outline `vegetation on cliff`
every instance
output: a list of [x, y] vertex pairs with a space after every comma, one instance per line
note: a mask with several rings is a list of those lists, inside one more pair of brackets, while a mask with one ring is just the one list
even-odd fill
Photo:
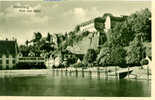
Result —
[[[105, 27], [105, 23], [106, 17], [109, 14], [106, 14], [102, 17], [95, 18], [95, 26], [96, 30], [100, 33], [99, 46], [96, 50], [92, 49], [88, 49], [87, 53], [81, 57], [81, 55], [78, 55], [74, 54], [66, 49], [68, 46], [72, 46], [80, 41], [85, 37], [87, 37], [90, 33], [89, 31], [81, 32], [79, 35], [79, 27], [77, 26], [74, 31], [69, 32], [65, 35], [61, 34], [52, 34], [48, 33], [46, 37], [42, 37], [41, 33], [40, 32], [34, 33], [34, 39], [28, 41], [28, 39], [25, 44], [26, 45], [21, 45], [19, 48], [20, 52], [25, 56], [42, 56], [48, 58], [51, 56], [54, 58], [60, 54], [61, 54], [62, 62], [66, 61], [64, 66], [69, 66], [76, 63], [79, 58], [83, 64], [84, 65], [94, 64], [104, 66], [113, 65], [117, 65], [125, 67], [125, 66], [130, 65], [134, 66], [135, 65], [140, 65], [140, 62], [144, 62], [142, 61], [146, 56], [146, 55], [150, 57], [151, 59], [151, 47], [147, 47], [145, 44], [149, 43], [150, 45], [151, 39], [151, 13], [148, 9], [144, 9], [142, 10], [134, 13], [127, 17], [125, 17], [125, 21], [123, 18], [123, 21], [117, 18], [115, 19], [115, 23], [107, 33], [104, 31]], [[115, 18], [111, 15], [110, 13], [111, 18]]]
[[[101, 49], [99, 55], [98, 59], [100, 60], [99, 62], [106, 65], [109, 64], [114, 64], [121, 65], [119, 64], [128, 65], [132, 65], [132, 66], [136, 65], [140, 65], [140, 61], [145, 58], [147, 53], [151, 52], [151, 49], [148, 49], [149, 48], [143, 45], [146, 43], [150, 43], [151, 41], [151, 22], [150, 17], [151, 19], [151, 12], [147, 9], [145, 9], [138, 12], [131, 14], [124, 22], [118, 23], [108, 32], [108, 36], [106, 37], [109, 37], [107, 45], [104, 44]], [[151, 59], [151, 54], [150, 54], [146, 56], [149, 56]], [[147, 49], [147, 52], [146, 50]], [[105, 53], [106, 52], [108, 53]]]

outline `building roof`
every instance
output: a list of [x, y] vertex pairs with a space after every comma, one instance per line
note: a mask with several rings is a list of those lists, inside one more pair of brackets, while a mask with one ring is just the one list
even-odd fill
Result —
[[12, 56], [16, 56], [17, 54], [17, 48], [18, 50], [17, 46], [17, 42], [12, 40], [13, 41], [7, 40], [0, 40], [0, 57], [4, 54], [8, 56], [10, 53]]
[[103, 18], [106, 18], [108, 15], [111, 19], [111, 21], [122, 21], [127, 20], [125, 19], [129, 16], [123, 15], [119, 16], [121, 17], [115, 16], [114, 16], [110, 13], [105, 13], [103, 16]]

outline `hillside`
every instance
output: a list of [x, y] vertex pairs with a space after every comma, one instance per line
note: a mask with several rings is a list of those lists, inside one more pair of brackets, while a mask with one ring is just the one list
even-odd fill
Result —
[[78, 54], [86, 54], [87, 50], [90, 49], [97, 49], [98, 47], [99, 37], [99, 33], [98, 32], [96, 33], [89, 33], [89, 35], [85, 37], [84, 36], [82, 40], [77, 42], [72, 45], [74, 46], [68, 46], [67, 49], [73, 53]]

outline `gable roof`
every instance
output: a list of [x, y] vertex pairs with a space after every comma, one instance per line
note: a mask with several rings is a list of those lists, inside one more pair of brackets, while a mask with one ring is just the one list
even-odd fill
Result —
[[8, 56], [10, 53], [12, 56], [16, 56], [17, 54], [17, 48], [18, 50], [17, 46], [17, 42], [12, 40], [13, 41], [7, 40], [0, 40], [0, 57], [4, 54]]

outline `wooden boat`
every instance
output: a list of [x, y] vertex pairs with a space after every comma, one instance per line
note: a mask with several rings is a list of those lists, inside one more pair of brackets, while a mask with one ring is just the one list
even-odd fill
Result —
[[122, 79], [126, 77], [130, 74], [132, 74], [130, 73], [134, 70], [132, 69], [124, 68], [120, 70], [119, 70], [116, 72], [112, 72], [108, 73], [108, 77], [111, 76], [116, 77], [116, 75], [118, 79]]
[[133, 69], [127, 70], [129, 69], [121, 71], [119, 73], [119, 79], [122, 79], [126, 77], [130, 74], [132, 74], [130, 73], [134, 70]]

